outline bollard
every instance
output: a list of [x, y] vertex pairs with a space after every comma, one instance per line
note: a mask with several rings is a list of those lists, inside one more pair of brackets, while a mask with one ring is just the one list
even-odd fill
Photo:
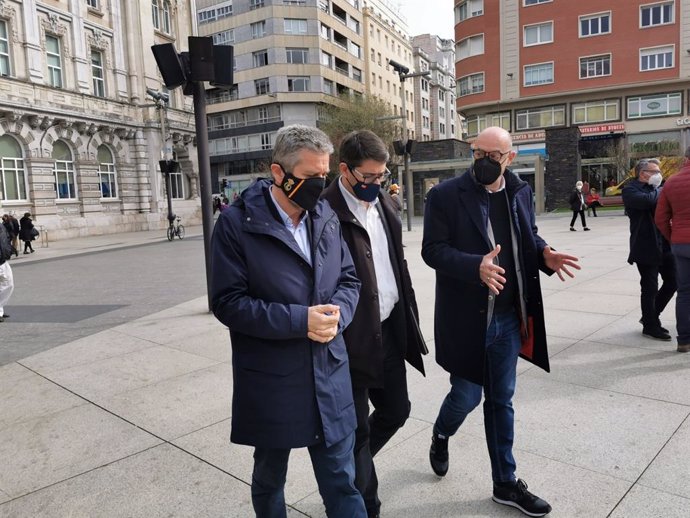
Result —
[[49, 246], [48, 230], [42, 225], [39, 225], [39, 232], [40, 238], [41, 248], [48, 248]]

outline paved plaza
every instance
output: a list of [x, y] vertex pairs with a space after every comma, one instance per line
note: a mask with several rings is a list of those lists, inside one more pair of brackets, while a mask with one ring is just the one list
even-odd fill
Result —
[[[229, 444], [232, 376], [228, 332], [208, 311], [205, 295], [0, 366], [0, 517], [141, 517], [250, 517], [251, 448]], [[582, 268], [576, 279], [565, 282], [542, 276], [552, 372], [548, 374], [520, 360], [517, 392], [515, 453], [519, 476], [553, 505], [552, 517], [690, 517], [690, 354], [675, 353], [675, 342], [656, 342], [641, 335], [637, 269], [627, 264], [628, 223], [621, 211], [603, 212], [588, 221], [592, 232], [568, 231], [569, 215], [548, 215], [537, 219], [541, 235], [556, 249], [580, 256]], [[422, 328], [432, 352], [426, 358], [427, 378], [409, 369], [412, 417], [376, 458], [383, 518], [518, 517], [520, 512], [492, 503], [490, 470], [481, 411], [474, 412], [450, 443], [450, 471], [443, 480], [435, 476], [428, 465], [428, 451], [432, 424], [448, 386], [448, 376], [435, 364], [433, 352], [434, 273], [421, 260], [421, 221], [417, 220], [412, 231], [404, 233], [407, 257], [420, 309]], [[296, 449], [291, 456], [286, 493], [290, 518], [325, 516], [306, 451]], [[160, 233], [135, 233], [55, 242], [25, 261], [89, 253], [138, 244], [161, 237]], [[661, 318], [675, 339], [674, 299]], [[200, 234], [198, 229], [188, 229], [188, 235]]]

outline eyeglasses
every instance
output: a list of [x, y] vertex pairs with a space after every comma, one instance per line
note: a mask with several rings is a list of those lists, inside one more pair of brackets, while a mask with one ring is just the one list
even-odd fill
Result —
[[642, 172], [647, 173], [652, 175], [662, 172], [659, 170], [651, 170], [645, 169], [647, 170], [642, 170]]
[[473, 148], [472, 152], [475, 159], [481, 159], [487, 156], [492, 160], [496, 162], [500, 162], [503, 160], [504, 156], [510, 153], [510, 151], [507, 152], [493, 151], [488, 152], [480, 149]]
[[348, 166], [348, 169], [353, 173], [359, 175], [362, 179], [363, 183], [368, 184], [372, 184], [377, 181], [382, 183], [389, 179], [392, 173], [386, 168], [385, 173], [364, 173], [357, 171], [355, 167]]

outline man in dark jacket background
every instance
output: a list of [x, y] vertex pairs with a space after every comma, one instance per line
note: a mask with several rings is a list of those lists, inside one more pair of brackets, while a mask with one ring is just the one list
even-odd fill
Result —
[[4, 308], [13, 293], [14, 287], [13, 273], [9, 263], [9, 260], [12, 254], [11, 240], [6, 230], [4, 225], [0, 225], [0, 323], [4, 322], [5, 318], [9, 318], [9, 314], [5, 313]]
[[[673, 256], [668, 242], [659, 231], [654, 220], [662, 179], [659, 159], [642, 159], [635, 166], [636, 178], [625, 185], [622, 195], [626, 213], [630, 221], [630, 249], [628, 260], [630, 264], [635, 263], [640, 275], [641, 297], [640, 295], [643, 329], [642, 334], [649, 338], [670, 342], [671, 337], [667, 329], [663, 328], [659, 317], [674, 294], [676, 289], [675, 270]], [[658, 276], [661, 275], [663, 283], [660, 289], [658, 285]]]
[[364, 503], [354, 484], [353, 448], [356, 423], [347, 353], [342, 332], [352, 320], [358, 300], [359, 282], [337, 218], [326, 202], [319, 201], [333, 148], [327, 136], [316, 128], [292, 124], [277, 132], [271, 167], [273, 181], [259, 180], [218, 217], [212, 240], [212, 309], [217, 318], [229, 328], [232, 347], [233, 377], [232, 442], [255, 447], [251, 492], [254, 509], [258, 518], [286, 518], [284, 491], [290, 449], [307, 446], [328, 517], [366, 518]]
[[655, 215], [655, 222], [665, 239], [671, 243], [671, 250], [675, 260], [677, 288], [676, 307], [676, 324], [678, 335], [678, 352], [690, 352], [690, 146], [686, 150], [681, 169], [667, 180], [659, 197]]
[[[362, 283], [360, 298], [353, 320], [344, 333], [349, 356], [357, 423], [355, 450], [356, 484], [363, 496], [369, 517], [378, 517], [381, 504], [377, 495], [378, 483], [373, 458], [407, 420], [410, 412], [406, 376], [405, 359], [423, 374], [422, 351], [426, 352], [426, 347], [416, 324], [418, 316], [416, 301], [402, 247], [402, 228], [397, 208], [390, 196], [379, 188], [391, 176], [386, 167], [389, 154], [383, 141], [370, 130], [353, 131], [344, 137], [339, 150], [339, 179], [330, 184], [323, 195], [339, 218], [344, 236], [352, 255], [358, 277]], [[375, 408], [369, 416], [369, 400]]]
[[493, 500], [501, 504], [512, 506], [531, 516], [543, 516], [552, 510], [549, 504], [527, 490], [527, 485], [515, 476], [516, 465], [513, 457], [514, 417], [512, 398], [515, 390], [518, 355], [548, 371], [549, 366], [539, 272], [573, 275], [569, 268], [579, 269], [576, 257], [553, 251], [537, 233], [533, 208], [533, 196], [530, 186], [507, 168], [516, 155], [508, 132], [498, 127], [489, 127], [480, 133], [473, 143], [474, 165], [463, 176], [444, 181], [429, 191], [425, 208], [422, 253], [424, 261], [436, 271], [435, 340], [437, 362], [450, 374], [451, 388], [443, 403], [433, 428], [430, 458], [432, 468], [437, 475], [444, 476], [448, 469], [448, 438], [455, 434], [467, 416], [481, 401], [483, 391], [485, 432], [492, 470]]

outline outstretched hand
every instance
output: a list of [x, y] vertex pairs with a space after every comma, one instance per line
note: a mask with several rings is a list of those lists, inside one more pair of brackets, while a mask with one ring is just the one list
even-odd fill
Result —
[[500, 253], [501, 245], [499, 244], [490, 252], [484, 256], [479, 267], [479, 274], [481, 282], [485, 284], [494, 294], [498, 295], [502, 289], [506, 281], [505, 277], [503, 277], [505, 270], [494, 262], [495, 257]]
[[543, 255], [546, 266], [555, 271], [561, 281], [565, 281], [563, 274], [564, 273], [573, 279], [576, 276], [571, 272], [569, 268], [580, 270], [581, 268], [578, 263], [579, 259], [574, 256], [554, 251], [548, 246], [546, 246], [543, 251]]

